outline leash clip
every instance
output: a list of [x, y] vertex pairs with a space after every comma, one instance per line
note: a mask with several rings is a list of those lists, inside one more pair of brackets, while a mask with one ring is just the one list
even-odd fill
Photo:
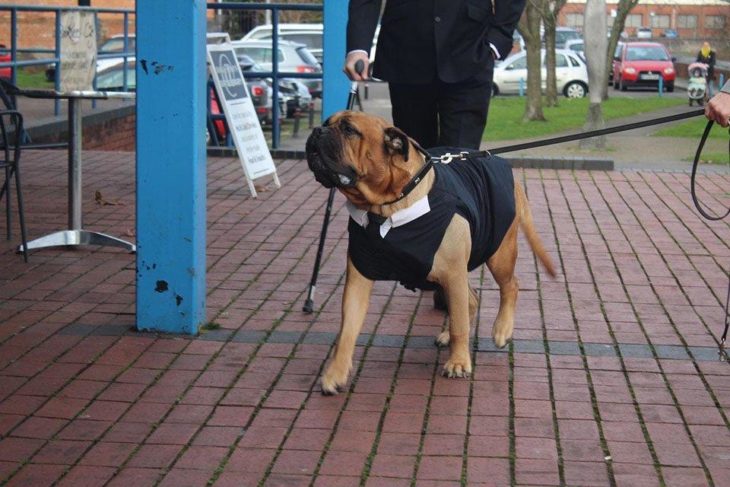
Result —
[[455, 159], [462, 160], [466, 159], [466, 157], [469, 153], [469, 151], [462, 151], [457, 154], [447, 153], [443, 155], [438, 158], [440, 162], [444, 164], [448, 164]]

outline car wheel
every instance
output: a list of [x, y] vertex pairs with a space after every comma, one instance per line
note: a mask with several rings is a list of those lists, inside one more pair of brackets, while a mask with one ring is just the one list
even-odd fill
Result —
[[581, 98], [585, 97], [587, 91], [586, 86], [582, 83], [577, 81], [573, 81], [568, 84], [564, 89], [564, 95], [569, 98]]
[[628, 87], [624, 84], [623, 79], [620, 79], [619, 82], [619, 89], [622, 91], [627, 91]]
[[671, 93], [674, 92], [674, 87], [675, 89], [674, 82], [671, 82], [666, 84], [666, 91]]
[[499, 90], [498, 86], [494, 83], [492, 85], [492, 91], [491, 95], [492, 97], [500, 95], [499, 94]]
[[620, 89], [619, 88], [619, 83], [618, 78], [614, 78], [613, 83], [613, 88], [616, 90]]

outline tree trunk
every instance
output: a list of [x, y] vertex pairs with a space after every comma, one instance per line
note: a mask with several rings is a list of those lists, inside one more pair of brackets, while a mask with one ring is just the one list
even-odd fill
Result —
[[[613, 68], [613, 59], [615, 50], [620, 38], [620, 36], [624, 29], [626, 18], [633, 8], [638, 4], [639, 0], [620, 0], [616, 6], [616, 16], [612, 25], [610, 38], [608, 40], [606, 65], [608, 74]], [[601, 96], [602, 100], [608, 99], [608, 82], [601, 87]]]
[[[607, 50], [606, 21], [606, 11], [605, 0], [587, 0], [584, 15], [584, 32], [591, 32], [590, 36], [584, 36], [584, 47], [587, 60], [590, 104], [584, 127], [586, 131], [601, 128], [605, 125], [602, 114], [602, 89], [607, 83], [607, 75], [605, 57]], [[587, 139], [580, 140], [580, 148], [604, 148], [606, 143], [604, 136]]]
[[523, 117], [523, 121], [531, 121], [535, 120], [544, 121], [545, 119], [542, 108], [541, 77], [540, 40], [540, 26], [541, 18], [539, 12], [528, 0], [525, 15], [526, 21], [522, 26], [521, 32], [525, 41], [528, 77], [527, 82], [527, 91], [525, 111]]
[[556, 46], [555, 23], [552, 21], [546, 22], [545, 18], [542, 19], [545, 25], [545, 56], [546, 78], [546, 106], [553, 107], [558, 106], [558, 98], [556, 74], [556, 55], [555, 50]]

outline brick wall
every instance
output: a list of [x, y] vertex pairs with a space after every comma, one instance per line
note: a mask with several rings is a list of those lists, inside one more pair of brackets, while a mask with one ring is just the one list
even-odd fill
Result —
[[[120, 151], [134, 152], [136, 145], [136, 114], [135, 107], [129, 106], [117, 109], [85, 115], [83, 121], [83, 137], [82, 146], [83, 150]], [[31, 127], [28, 130], [34, 143], [47, 143], [64, 142], [68, 140], [67, 122], [65, 120]]]
[[[51, 12], [18, 12], [18, 39], [20, 48], [53, 48], [55, 44], [55, 14]], [[123, 16], [119, 14], [99, 14], [99, 39], [103, 40], [115, 34], [123, 34]], [[135, 0], [91, 0], [91, 7], [129, 9], [135, 10]], [[25, 5], [51, 7], [59, 6], [68, 7], [79, 5], [77, 0], [30, 0], [21, 4]], [[0, 43], [10, 46], [10, 14], [6, 12], [0, 12]], [[134, 17], [133, 14], [130, 18], [130, 31], [134, 33]]]

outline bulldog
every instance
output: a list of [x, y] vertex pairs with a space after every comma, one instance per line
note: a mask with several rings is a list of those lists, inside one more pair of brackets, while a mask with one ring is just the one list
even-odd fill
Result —
[[433, 154], [459, 153], [459, 149], [435, 149], [429, 154], [403, 132], [382, 119], [362, 112], [341, 111], [328, 118], [321, 127], [315, 128], [306, 143], [307, 162], [317, 181], [327, 188], [335, 187], [347, 198], [349, 239], [346, 279], [342, 304], [342, 322], [335, 348], [321, 380], [322, 394], [336, 394], [346, 383], [351, 369], [355, 343], [364, 321], [374, 280], [396, 280], [411, 289], [436, 289], [443, 291], [448, 309], [448, 323], [436, 339], [436, 345], [450, 347], [450, 355], [443, 368], [446, 377], [466, 377], [473, 371], [469, 343], [470, 327], [478, 310], [478, 297], [467, 281], [470, 271], [486, 263], [500, 289], [500, 304], [491, 334], [497, 347], [504, 347], [513, 335], [515, 307], [518, 293], [518, 281], [514, 273], [518, 251], [517, 234], [521, 228], [533, 252], [551, 277], [555, 277], [555, 268], [534, 227], [530, 208], [523, 189], [513, 177], [511, 168], [505, 160], [494, 156], [456, 158], [452, 163]]

